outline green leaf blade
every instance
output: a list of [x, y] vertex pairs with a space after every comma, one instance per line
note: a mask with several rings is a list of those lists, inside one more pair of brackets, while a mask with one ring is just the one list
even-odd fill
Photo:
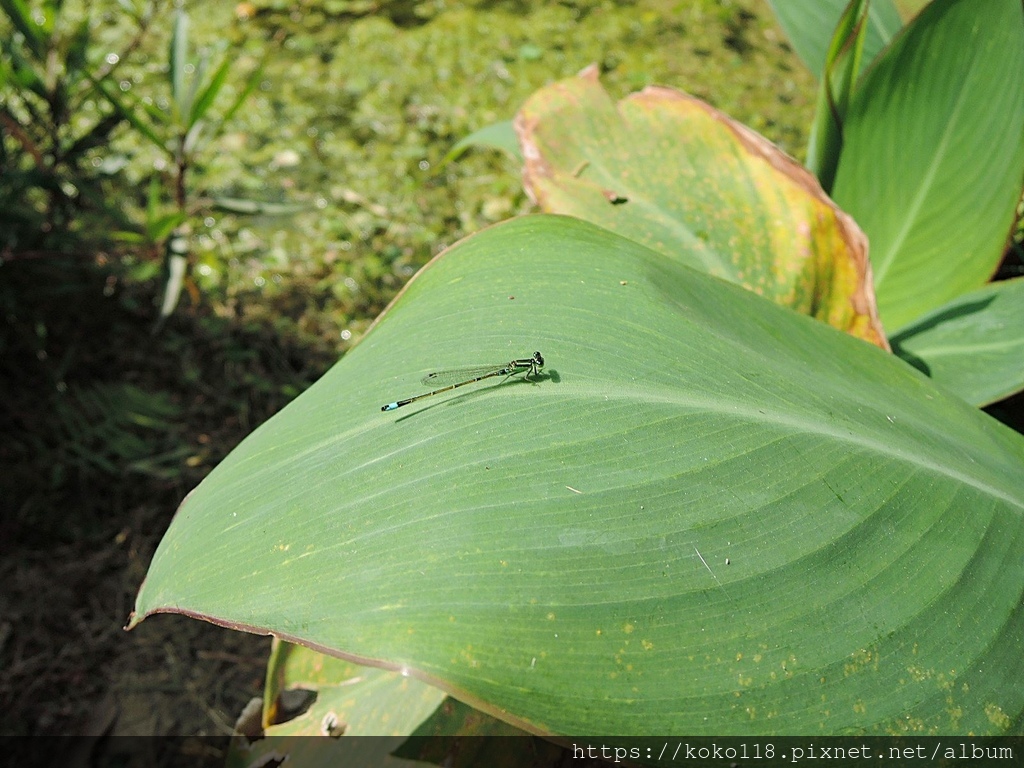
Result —
[[190, 92], [186, 84], [186, 68], [188, 64], [188, 50], [189, 20], [187, 12], [182, 8], [177, 8], [168, 53], [169, 70], [168, 74], [171, 91], [171, 100], [175, 120], [181, 122], [186, 121], [191, 111], [191, 103]]
[[[558, 217], [529, 217], [486, 230], [453, 248], [424, 271], [359, 346], [323, 379], [240, 446], [182, 505], [139, 594], [135, 620], [155, 611], [183, 611], [232, 626], [262, 628], [355, 659], [401, 668], [531, 731], [707, 734], [883, 732], [999, 733], [993, 711], [1015, 720], [1024, 709], [1019, 665], [1009, 666], [1024, 626], [1024, 440], [879, 350], [584, 222]], [[384, 415], [378, 409], [435, 368], [527, 354], [539, 348], [548, 360], [541, 380], [469, 387]]]
[[959, 297], [917, 320], [893, 340], [894, 352], [970, 403], [980, 407], [1000, 400], [1024, 389], [1024, 278], [993, 283]]
[[818, 179], [826, 193], [831, 191], [842, 147], [842, 126], [860, 67], [861, 58], [867, 26], [866, 22], [870, 5], [866, 0], [859, 0], [849, 5], [841, 18], [829, 47], [823, 75], [819, 84], [818, 98], [807, 150], [807, 167]]
[[167, 115], [154, 107], [150, 107], [140, 100], [133, 100], [126, 94], [119, 94], [115, 86], [106, 80], [98, 80], [92, 79], [93, 86], [111, 105], [117, 114], [148, 140], [157, 148], [166, 153], [168, 151], [166, 141], [159, 136], [147, 120], [142, 117], [144, 113], [149, 115], [156, 125], [167, 125]]
[[231, 120], [255, 89], [259, 86], [264, 74], [265, 68], [265, 60], [264, 58], [248, 76], [242, 89], [240, 90], [235, 99], [225, 112], [220, 122], [221, 126]]
[[[444, 693], [421, 682], [398, 673], [359, 666], [317, 653], [306, 648], [276, 641], [270, 662], [268, 679], [272, 680], [271, 689], [279, 695], [282, 691], [300, 689], [316, 692], [316, 702], [298, 717], [280, 724], [265, 724], [265, 736], [325, 736], [325, 724], [334, 723], [345, 736], [397, 736], [410, 734], [435, 711], [445, 698]], [[276, 695], [264, 704], [272, 711], [276, 710], [278, 699]]]
[[521, 162], [522, 157], [512, 120], [507, 120], [491, 124], [475, 131], [456, 142], [442, 160], [441, 167], [456, 160], [470, 148], [479, 147], [499, 150], [511, 158]]
[[[193, 125], [204, 117], [223, 87], [231, 70], [233, 61], [229, 55], [224, 55], [223, 59], [212, 75], [209, 82], [201, 89], [193, 102], [188, 124]], [[198, 73], [196, 79], [197, 83], [199, 79]]]
[[883, 322], [892, 334], [928, 311], [965, 292], [976, 289], [989, 280], [1002, 256], [1024, 175], [1024, 12], [1017, 0], [994, 0], [983, 7], [958, 0], [936, 0], [921, 13], [866, 75], [850, 105], [833, 199], [856, 219], [869, 238], [876, 291]]
[[[807, 67], [814, 73], [821, 73], [825, 65], [830, 41], [837, 24], [848, 4], [848, 0], [769, 0], [769, 4], [798, 55]], [[902, 21], [892, 0], [873, 0], [870, 4], [866, 32], [865, 61], [870, 63], [902, 26]]]
[[22, 0], [0, 0], [0, 6], [16, 30], [22, 34], [31, 52], [39, 62], [44, 60], [49, 37], [52, 30], [54, 10], [45, 4], [39, 12], [45, 16], [43, 24], [37, 24], [27, 4]]

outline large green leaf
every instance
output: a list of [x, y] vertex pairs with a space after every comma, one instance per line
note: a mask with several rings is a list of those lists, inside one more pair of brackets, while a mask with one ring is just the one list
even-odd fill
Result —
[[888, 349], [876, 312], [864, 237], [854, 222], [828, 199], [812, 175], [767, 140], [698, 99], [669, 88], [649, 87], [616, 103], [600, 85], [596, 68], [590, 66], [579, 75], [550, 85], [529, 97], [514, 121], [525, 156], [524, 182], [528, 192], [546, 212], [574, 215], [624, 235], [685, 264], [732, 281], [788, 307]]
[[909, 25], [863, 79], [850, 104], [844, 129], [844, 146], [831, 196], [868, 234], [879, 311], [890, 334], [956, 296], [981, 286], [990, 278], [1001, 258], [1012, 226], [1024, 176], [1024, 8], [1019, 0], [935, 0]]
[[[817, 75], [823, 71], [831, 38], [850, 0], [768, 0], [776, 17], [797, 53], [808, 68]], [[871, 0], [866, 33], [864, 61], [869, 63], [899, 30], [903, 24], [892, 0]]]
[[967, 401], [978, 406], [987, 405], [1024, 389], [1024, 278], [989, 284], [981, 289], [961, 296], [921, 318], [892, 340], [894, 349], [900, 356]]
[[[934, 384], [895, 356], [585, 222], [539, 215], [496, 226], [456, 244], [412, 281], [364, 340], [320, 381], [247, 439], [184, 501], [154, 558], [130, 623], [156, 612], [182, 612], [228, 626], [278, 634], [359, 661], [407, 671], [490, 713], [539, 733], [672, 733], [1003, 732], [1024, 712], [1024, 471], [1024, 439]], [[420, 391], [419, 377], [431, 370], [527, 355], [541, 349], [548, 363], [539, 381], [482, 382], [384, 414], [380, 405]]]

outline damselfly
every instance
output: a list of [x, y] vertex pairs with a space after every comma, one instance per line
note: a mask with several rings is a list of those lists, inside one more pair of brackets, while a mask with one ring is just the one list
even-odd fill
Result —
[[510, 377], [516, 375], [523, 374], [526, 381], [531, 375], [537, 376], [544, 365], [544, 359], [539, 351], [530, 358], [515, 359], [503, 364], [446, 370], [431, 373], [422, 379], [423, 384], [440, 388], [406, 399], [387, 404], [381, 407], [381, 411], [390, 411], [431, 396], [490, 378], [500, 376]]

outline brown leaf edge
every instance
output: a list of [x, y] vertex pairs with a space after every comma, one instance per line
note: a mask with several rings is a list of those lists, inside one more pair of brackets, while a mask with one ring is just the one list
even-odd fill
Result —
[[[629, 96], [625, 99], [681, 99], [689, 101], [732, 132], [747, 151], [787, 177], [812, 197], [832, 211], [843, 239], [848, 244], [856, 289], [847, 297], [855, 319], [842, 331], [892, 352], [879, 316], [874, 292], [868, 240], [851, 216], [836, 205], [827, 195], [811, 172], [760, 134], [697, 98], [680, 90], [663, 86], [649, 86]], [[513, 120], [524, 160], [522, 175], [524, 188], [531, 200], [548, 213], [565, 213], [547, 207], [531, 179], [553, 177], [555, 173], [535, 140], [537, 119], [527, 117], [521, 109]], [[596, 64], [591, 64], [580, 72], [577, 76], [593, 83], [599, 83], [599, 70]]]

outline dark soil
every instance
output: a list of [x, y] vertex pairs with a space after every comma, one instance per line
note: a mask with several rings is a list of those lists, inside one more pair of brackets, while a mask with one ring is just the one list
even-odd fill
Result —
[[158, 335], [153, 335], [155, 285], [123, 287], [116, 272], [102, 258], [42, 254], [5, 262], [0, 268], [0, 463], [0, 699], [4, 735], [228, 735], [247, 701], [261, 694], [270, 641], [179, 616], [155, 615], [128, 634], [123, 628], [151, 558], [181, 499], [235, 444], [319, 376], [334, 360], [336, 352], [315, 340], [300, 340], [253, 320], [215, 318], [201, 307], [184, 306]]

